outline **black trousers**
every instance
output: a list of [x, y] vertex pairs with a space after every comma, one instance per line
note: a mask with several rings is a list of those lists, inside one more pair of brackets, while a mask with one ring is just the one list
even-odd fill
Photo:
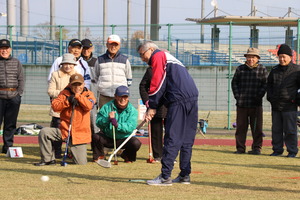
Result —
[[[97, 133], [93, 134], [93, 139], [94, 143], [93, 148], [93, 160], [97, 160], [100, 156], [104, 156], [104, 147], [109, 148], [113, 148], [114, 146], [114, 141], [113, 139], [106, 136], [101, 132], [99, 133]], [[124, 150], [121, 156], [128, 159], [128, 161], [136, 161], [136, 156], [137, 152], [140, 148], [141, 147], [141, 143], [136, 137], [132, 137], [123, 147]], [[125, 138], [123, 139], [117, 139], [116, 142], [116, 148], [117, 148], [127, 139]]]
[[17, 119], [21, 102], [21, 96], [17, 95], [17, 96], [11, 99], [0, 99], [0, 124], [1, 126], [3, 121], [4, 122], [3, 131], [3, 140], [4, 144], [2, 148], [2, 153], [6, 153], [8, 149], [8, 148], [13, 146], [14, 136], [16, 129]]
[[163, 126], [164, 120], [163, 118], [154, 117], [151, 121], [151, 138], [153, 157], [156, 158], [160, 158], [162, 157], [163, 143]]
[[297, 111], [290, 111], [286, 112], [276, 111], [272, 111], [272, 146], [273, 151], [280, 154], [284, 152], [284, 143], [285, 145], [288, 153], [295, 154], [299, 153], [298, 152], [298, 141], [297, 120]]
[[250, 124], [252, 135], [253, 140], [252, 147], [253, 150], [258, 150], [260, 151], [262, 147], [263, 139], [262, 124], [263, 120], [262, 111], [262, 107], [260, 106], [261, 107], [249, 108], [245, 108], [237, 107], [237, 120], [236, 122], [237, 124], [235, 136], [236, 140], [236, 147], [237, 151], [244, 152], [245, 152], [246, 148], [246, 140], [249, 124]]

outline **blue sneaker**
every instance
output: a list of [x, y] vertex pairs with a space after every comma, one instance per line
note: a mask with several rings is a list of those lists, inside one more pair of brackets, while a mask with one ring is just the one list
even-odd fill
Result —
[[174, 183], [189, 184], [190, 184], [190, 177], [191, 176], [187, 175], [183, 177], [179, 175], [174, 179], [171, 181]]
[[172, 186], [172, 179], [170, 177], [167, 179], [162, 178], [161, 173], [159, 176], [152, 180], [148, 180], [147, 183], [148, 185], [159, 186]]

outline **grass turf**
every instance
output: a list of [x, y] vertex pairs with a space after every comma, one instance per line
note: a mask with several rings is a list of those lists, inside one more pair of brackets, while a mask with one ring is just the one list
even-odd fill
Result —
[[[228, 199], [232, 200], [239, 199], [299, 199], [300, 195], [300, 162], [299, 158], [273, 157], [268, 156], [272, 152], [271, 147], [263, 147], [263, 155], [257, 156], [245, 154], [243, 155], [236, 155], [232, 153], [235, 150], [233, 146], [194, 146], [192, 164], [191, 185], [173, 184], [173, 186], [167, 187], [147, 186], [144, 180], [155, 178], [160, 172], [161, 164], [150, 164], [146, 163], [148, 153], [148, 146], [144, 144], [138, 154], [138, 158], [136, 162], [132, 164], [123, 163], [121, 158], [119, 158], [119, 165], [114, 165], [110, 168], [102, 168], [95, 163], [91, 162], [91, 152], [88, 152], [90, 161], [87, 165], [83, 166], [69, 164], [67, 167], [62, 167], [58, 164], [55, 166], [36, 167], [31, 164], [40, 160], [38, 145], [22, 145], [24, 156], [23, 158], [8, 158], [1, 154], [0, 157], [0, 178], [4, 184], [0, 189], [3, 199], [129, 199], [133, 200], [138, 199]], [[179, 172], [179, 164], [175, 163], [172, 177], [175, 178]], [[39, 179], [44, 175], [50, 176], [49, 182], [43, 182]]]

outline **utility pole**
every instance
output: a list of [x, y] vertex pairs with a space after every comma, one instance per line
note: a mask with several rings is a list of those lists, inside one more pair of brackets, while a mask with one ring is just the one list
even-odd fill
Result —
[[144, 41], [148, 40], [147, 39], [147, 31], [148, 17], [148, 0], [145, 0], [145, 5], [144, 20]]
[[21, 24], [20, 31], [22, 36], [27, 36], [28, 34], [28, 27], [26, 26], [30, 25], [28, 23], [29, 19], [28, 21], [28, 0], [23, 0], [21, 1], [20, 2], [20, 26]]
[[83, 19], [82, 12], [82, 0], [78, 0], [78, 39], [81, 40], [82, 38], [82, 34], [83, 36], [82, 31], [82, 23]]
[[16, 29], [14, 26], [13, 28], [11, 27], [16, 25], [16, 0], [7, 0], [7, 27], [8, 25], [7, 31], [7, 35], [10, 35], [11, 38], [12, 35], [16, 35]]
[[131, 13], [130, 9], [131, 5], [131, 1], [129, 0], [127, 0], [127, 53], [129, 57], [130, 53], [131, 44], [130, 37], [130, 11]]
[[106, 15], [107, 9], [107, 0], [103, 0], [103, 46], [105, 46], [105, 42], [107, 38], [106, 36], [106, 32], [107, 18], [107, 13]]
[[[205, 4], [205, 0], [201, 0], [201, 21], [204, 17]], [[204, 26], [205, 25], [201, 24], [201, 43], [204, 43]]]
[[50, 38], [51, 40], [55, 40], [55, 26], [54, 28], [55, 24], [55, 0], [50, 0]]
[[160, 30], [159, 21], [159, 8], [160, 0], [151, 0], [151, 22], [150, 35], [150, 39], [154, 41], [160, 40], [159, 39], [159, 28]]
[[255, 16], [255, 11], [254, 0], [251, 0], [251, 16]]

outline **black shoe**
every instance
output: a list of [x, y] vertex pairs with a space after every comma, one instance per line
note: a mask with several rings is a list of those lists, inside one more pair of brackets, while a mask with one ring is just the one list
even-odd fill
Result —
[[293, 158], [296, 157], [296, 154], [292, 153], [287, 153], [289, 154], [285, 157]]
[[281, 156], [282, 154], [283, 153], [273, 152], [273, 153], [269, 155], [271, 156]]
[[54, 165], [57, 163], [55, 162], [57, 161], [53, 160], [49, 162], [45, 162], [41, 161], [40, 163], [34, 163], [34, 166], [43, 166], [50, 165]]
[[55, 158], [57, 159], [61, 159], [63, 156], [60, 154], [55, 154]]
[[248, 151], [248, 154], [256, 155], [260, 155], [261, 154], [260, 150], [255, 149], [255, 150]]
[[2, 153], [5, 154], [7, 153], [8, 149], [8, 147], [4, 147], [3, 145], [2, 149]]
[[235, 151], [234, 154], [244, 154], [246, 152], [239, 151]]

